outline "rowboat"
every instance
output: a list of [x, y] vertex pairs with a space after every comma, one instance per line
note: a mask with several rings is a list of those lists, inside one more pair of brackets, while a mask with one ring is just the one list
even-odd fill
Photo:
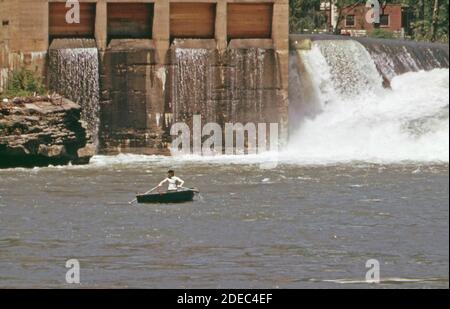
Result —
[[195, 189], [183, 189], [176, 191], [169, 191], [161, 193], [156, 193], [137, 195], [136, 198], [138, 203], [154, 204], [161, 203], [165, 204], [174, 203], [181, 203], [193, 201], [195, 195], [199, 191]]

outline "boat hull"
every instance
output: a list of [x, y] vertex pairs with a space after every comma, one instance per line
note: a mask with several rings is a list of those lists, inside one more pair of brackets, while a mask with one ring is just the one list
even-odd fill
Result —
[[193, 201], [196, 191], [192, 190], [183, 190], [185, 191], [180, 191], [160, 193], [143, 195], [139, 195], [136, 197], [138, 203], [149, 204], [159, 204], [182, 203], [189, 202]]

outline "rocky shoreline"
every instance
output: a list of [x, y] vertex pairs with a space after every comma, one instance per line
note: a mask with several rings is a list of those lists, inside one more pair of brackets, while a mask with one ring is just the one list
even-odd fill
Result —
[[59, 96], [47, 96], [45, 97], [24, 97], [0, 102], [0, 168], [29, 167], [74, 164], [88, 164], [96, 149], [92, 142], [92, 135], [88, 132], [86, 123], [81, 120], [81, 110], [80, 106], [71, 101]]

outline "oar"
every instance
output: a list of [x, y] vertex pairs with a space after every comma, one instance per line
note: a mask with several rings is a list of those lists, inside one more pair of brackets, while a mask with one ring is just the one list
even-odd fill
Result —
[[[158, 188], [160, 187], [158, 186], [144, 193], [143, 195], [148, 194], [152, 192]], [[137, 198], [136, 198], [128, 203], [130, 204], [130, 205], [136, 202], [137, 200]]]

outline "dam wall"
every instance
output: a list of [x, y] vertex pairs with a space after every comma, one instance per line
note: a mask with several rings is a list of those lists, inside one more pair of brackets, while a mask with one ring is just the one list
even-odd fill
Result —
[[6, 0], [0, 2], [0, 92], [6, 87], [7, 80], [12, 70], [24, 67], [38, 71], [42, 76], [45, 72], [46, 55], [48, 48], [48, 37], [44, 35], [47, 21], [48, 23], [48, 9], [47, 4], [42, 1], [24, 1]]
[[[91, 119], [84, 119], [98, 127], [99, 152], [167, 153], [167, 146], [170, 141], [170, 125], [181, 120], [190, 123], [194, 114], [202, 114], [202, 121], [214, 121], [220, 124], [230, 121], [278, 122], [283, 140], [287, 134], [288, 100], [288, 0], [175, 0], [98, 0], [80, 1], [80, 23], [66, 23], [66, 1], [28, 0], [18, 1], [4, 0], [0, 4], [0, 89], [6, 84], [7, 76], [14, 68], [25, 67], [35, 70], [45, 77], [51, 91], [63, 92], [62, 88], [79, 89], [85, 93], [92, 92], [80, 86], [71, 86], [64, 80], [64, 88], [56, 80], [58, 75], [69, 75], [82, 71], [86, 64], [81, 61], [80, 68], [63, 68], [68, 62], [62, 56], [78, 57], [72, 52], [61, 52], [62, 48], [51, 48], [54, 41], [81, 40], [93, 40], [98, 56], [98, 77], [88, 73], [90, 80], [86, 85], [99, 85], [98, 111], [84, 113], [86, 118], [98, 114], [98, 124]], [[77, 55], [92, 55], [92, 45], [88, 53], [75, 46]], [[93, 107], [92, 103], [77, 102], [83, 105]], [[79, 79], [75, 78], [73, 83], [80, 83]]]

